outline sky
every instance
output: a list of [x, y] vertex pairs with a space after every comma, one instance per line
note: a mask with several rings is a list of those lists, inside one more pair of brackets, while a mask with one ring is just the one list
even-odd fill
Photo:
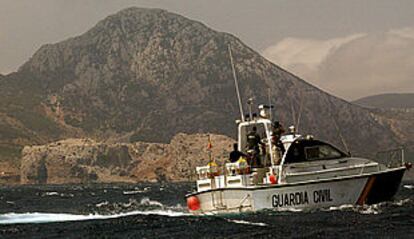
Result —
[[141, 0], [0, 0], [0, 74], [6, 74], [15, 71], [42, 45], [56, 42], [81, 34], [91, 28], [100, 20], [122, 9], [133, 6], [165, 9], [202, 22], [213, 29], [232, 33], [269, 60], [322, 89], [330, 93], [348, 100], [353, 100], [365, 96], [383, 93], [391, 93], [414, 92], [414, 0], [349, 0], [345, 1], [321, 0], [210, 0], [206, 1], [192, 0], [153, 0], [149, 1]]

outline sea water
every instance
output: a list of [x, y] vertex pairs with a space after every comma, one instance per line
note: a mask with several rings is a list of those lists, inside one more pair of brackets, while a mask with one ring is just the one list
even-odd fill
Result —
[[187, 237], [218, 238], [283, 237], [322, 237], [337, 238], [368, 237], [413, 238], [414, 232], [414, 181], [404, 181], [393, 201], [364, 206], [346, 205], [314, 210], [287, 210], [278, 212], [267, 210], [259, 212], [216, 216], [193, 216], [186, 210], [184, 195], [193, 190], [193, 183], [134, 184], [49, 185], [37, 186], [0, 186], [0, 238], [83, 238], [87, 237], [134, 238], [180, 238]]

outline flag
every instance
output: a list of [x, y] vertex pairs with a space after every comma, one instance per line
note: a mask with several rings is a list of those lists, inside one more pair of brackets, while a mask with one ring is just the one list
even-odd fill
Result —
[[209, 134], [208, 136], [208, 143], [207, 148], [210, 149], [213, 147], [211, 142], [211, 138]]

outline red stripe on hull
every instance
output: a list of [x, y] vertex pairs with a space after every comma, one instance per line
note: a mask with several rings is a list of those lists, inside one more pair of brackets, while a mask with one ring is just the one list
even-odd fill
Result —
[[369, 194], [374, 184], [376, 178], [375, 176], [371, 176], [368, 180], [357, 202], [358, 205], [363, 205], [366, 201]]

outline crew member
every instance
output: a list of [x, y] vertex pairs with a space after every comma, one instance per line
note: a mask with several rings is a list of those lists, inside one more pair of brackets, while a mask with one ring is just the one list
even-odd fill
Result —
[[236, 143], [234, 144], [233, 145], [233, 150], [230, 154], [229, 159], [231, 163], [233, 163], [237, 162], [240, 158], [241, 157], [245, 157], [247, 156], [243, 153], [239, 151], [238, 150], [238, 144]]
[[274, 142], [276, 142], [281, 139], [280, 138], [285, 131], [283, 127], [280, 123], [279, 121], [275, 121], [272, 126], [273, 130], [272, 131], [272, 135], [274, 139]]
[[272, 142], [273, 146], [272, 148], [272, 152], [275, 158], [275, 163], [276, 165], [280, 164], [281, 159], [283, 154], [284, 154], [285, 150], [284, 146], [280, 139], [282, 135], [285, 131], [283, 127], [280, 123], [279, 121], [275, 121], [272, 126]]
[[247, 134], [247, 148], [248, 152], [251, 156], [253, 165], [258, 167], [259, 166], [261, 165], [259, 154], [260, 154], [260, 149], [259, 144], [263, 144], [261, 143], [261, 139], [258, 133], [257, 134], [257, 130], [256, 126], [253, 126], [252, 131]]

